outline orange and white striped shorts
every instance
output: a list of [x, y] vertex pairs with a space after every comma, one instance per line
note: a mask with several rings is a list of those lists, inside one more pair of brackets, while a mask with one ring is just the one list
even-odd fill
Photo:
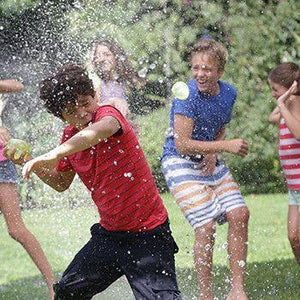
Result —
[[179, 157], [163, 158], [162, 165], [163, 171], [169, 188], [181, 210], [183, 211], [184, 215], [193, 228], [200, 227], [209, 222], [215, 220], [220, 224], [226, 222], [226, 213], [238, 207], [246, 206], [245, 202], [241, 194], [238, 186], [227, 168], [223, 163], [219, 162], [212, 175], [203, 175], [201, 169], [199, 169], [198, 164], [189, 160]]

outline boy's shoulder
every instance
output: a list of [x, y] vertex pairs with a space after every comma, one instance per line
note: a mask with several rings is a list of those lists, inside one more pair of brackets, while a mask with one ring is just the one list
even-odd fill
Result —
[[221, 91], [222, 90], [227, 94], [231, 94], [236, 97], [237, 95], [237, 91], [234, 86], [230, 84], [227, 82], [220, 80], [219, 81], [221, 87]]
[[98, 121], [103, 117], [107, 116], [111, 116], [115, 118], [119, 121], [120, 121], [124, 122], [125, 120], [122, 114], [118, 109], [113, 106], [108, 104], [106, 104], [99, 106], [99, 107], [95, 113], [92, 121], [93, 123]]

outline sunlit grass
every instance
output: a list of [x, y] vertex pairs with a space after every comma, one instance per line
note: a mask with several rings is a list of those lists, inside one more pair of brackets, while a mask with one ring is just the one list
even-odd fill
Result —
[[[300, 269], [295, 262], [288, 242], [286, 226], [287, 206], [286, 195], [256, 195], [245, 197], [251, 213], [249, 232], [248, 272], [246, 283], [246, 289], [251, 299], [300, 299], [299, 293]], [[89, 229], [92, 224], [98, 221], [97, 211], [91, 207], [82, 207], [74, 209], [53, 209], [24, 211], [23, 215], [27, 225], [36, 235], [43, 247], [58, 277], [76, 253], [89, 238]], [[7, 233], [2, 215], [0, 221], [0, 299], [47, 299], [47, 291], [42, 279], [37, 270], [21, 246], [12, 240]], [[176, 257], [176, 261], [179, 284], [185, 300], [195, 299], [197, 290], [193, 264], [192, 250], [193, 246], [193, 231], [183, 217], [181, 212], [169, 194], [164, 194], [163, 198], [168, 209], [173, 233], [180, 250]], [[227, 254], [225, 249], [227, 225], [217, 228], [217, 238], [214, 261], [214, 286], [218, 299], [225, 299], [229, 286], [228, 282]], [[103, 293], [94, 299], [134, 299], [125, 278], [122, 278]]]

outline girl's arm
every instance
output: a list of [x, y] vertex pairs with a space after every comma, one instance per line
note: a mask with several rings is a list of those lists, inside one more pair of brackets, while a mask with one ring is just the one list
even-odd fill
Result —
[[199, 154], [203, 155], [212, 153], [227, 152], [239, 155], [243, 157], [247, 155], [248, 150], [248, 146], [247, 142], [240, 138], [232, 140], [227, 140], [207, 141], [198, 141], [192, 139], [192, 135], [194, 124], [194, 120], [183, 115], [175, 114], [174, 121], [175, 141], [175, 145], [177, 150], [179, 154], [195, 155]]
[[0, 144], [4, 144], [3, 145], [7, 143], [10, 138], [10, 132], [4, 127], [0, 126]]
[[268, 119], [270, 123], [275, 124], [279, 124], [281, 116], [280, 110], [278, 106], [270, 113], [272, 114], [270, 114]]
[[[277, 106], [280, 112], [280, 113], [285, 120], [287, 126], [296, 139], [300, 140], [300, 103], [298, 102], [295, 103], [295, 107], [292, 112], [287, 108], [286, 104], [286, 100], [288, 100], [297, 90], [297, 81], [294, 81], [294, 82], [290, 88], [277, 100], [278, 105]], [[298, 100], [293, 100], [296, 101], [300, 101]]]
[[9, 80], [0, 80], [0, 93], [7, 93], [20, 92], [24, 90], [24, 85], [20, 82], [16, 80], [12, 79], [7, 79]]
[[102, 103], [99, 104], [102, 105], [109, 105], [113, 106], [120, 111], [125, 118], [130, 114], [130, 112], [128, 104], [126, 100], [122, 98], [113, 97], [111, 98]]
[[285, 119], [286, 125], [293, 135], [297, 140], [300, 140], [300, 103], [298, 103], [297, 108], [292, 112], [288, 109], [284, 103], [283, 103], [277, 106], [279, 107], [280, 112], [284, 119]]

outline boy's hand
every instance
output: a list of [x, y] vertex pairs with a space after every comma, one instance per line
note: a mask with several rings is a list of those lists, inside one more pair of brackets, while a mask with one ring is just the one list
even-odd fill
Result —
[[243, 157], [244, 157], [247, 155], [248, 151], [248, 143], [244, 140], [240, 138], [236, 139], [227, 141], [228, 143], [227, 152], [239, 155]]
[[35, 158], [27, 162], [24, 166], [22, 170], [22, 174], [24, 178], [28, 179], [30, 175], [31, 171], [32, 172], [46, 171], [47, 172], [53, 169], [54, 169], [57, 164], [59, 159], [58, 159], [57, 155], [54, 154], [50, 152]]
[[277, 101], [278, 107], [279, 107], [285, 103], [290, 97], [292, 95], [297, 92], [298, 86], [298, 85], [297, 81], [294, 81], [290, 88], [282, 95], [277, 99]]
[[4, 144], [8, 143], [7, 142], [10, 138], [10, 134], [8, 130], [4, 127], [0, 126], [0, 143]]
[[203, 175], [209, 175], [213, 174], [214, 170], [216, 165], [217, 155], [213, 154], [206, 154], [203, 159], [201, 163], [197, 166], [202, 169], [201, 170]]

